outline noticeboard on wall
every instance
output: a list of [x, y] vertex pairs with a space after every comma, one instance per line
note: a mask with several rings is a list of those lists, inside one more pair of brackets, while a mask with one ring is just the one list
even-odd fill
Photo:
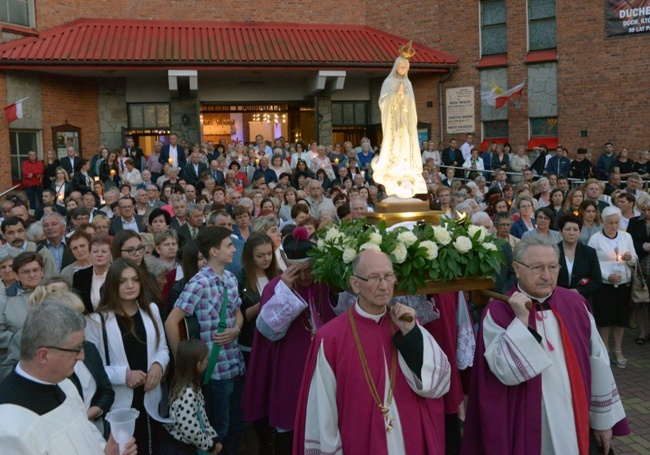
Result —
[[475, 128], [475, 97], [474, 86], [452, 88], [446, 89], [446, 122], [448, 134], [460, 134], [473, 132]]

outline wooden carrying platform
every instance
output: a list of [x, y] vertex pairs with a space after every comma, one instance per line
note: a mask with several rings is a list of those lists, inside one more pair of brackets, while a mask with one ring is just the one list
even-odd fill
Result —
[[[435, 294], [451, 292], [468, 291], [477, 291], [493, 289], [495, 285], [491, 277], [470, 277], [466, 278], [461, 278], [444, 282], [436, 280], [436, 281], [425, 281], [425, 287], [419, 288], [417, 294]], [[393, 295], [396, 296], [402, 296], [409, 295], [408, 291], [402, 291], [395, 288]]]
[[385, 221], [389, 227], [395, 224], [408, 221], [413, 221], [418, 222], [423, 221], [435, 226], [439, 225], [439, 221], [442, 211], [433, 211], [429, 210], [429, 203], [425, 201], [410, 201], [400, 202], [378, 203], [375, 207], [375, 212], [367, 213], [366, 218], [370, 224], [377, 225]]

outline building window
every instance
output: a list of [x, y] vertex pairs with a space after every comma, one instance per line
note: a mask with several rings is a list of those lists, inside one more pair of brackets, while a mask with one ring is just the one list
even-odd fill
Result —
[[129, 111], [129, 129], [170, 129], [170, 105], [167, 103], [149, 103], [147, 104], [129, 104], [128, 113]]
[[332, 102], [332, 124], [336, 126], [367, 126], [367, 102]]
[[23, 161], [28, 158], [28, 152], [33, 150], [38, 152], [38, 137], [39, 133], [34, 131], [10, 131], [10, 155], [12, 175], [12, 181], [18, 181], [22, 179], [22, 175], [21, 166]]
[[555, 49], [557, 45], [556, 16], [556, 0], [528, 0], [528, 17], [529, 51], [549, 49]]
[[544, 118], [530, 118], [530, 133], [531, 137], [558, 137], [558, 117], [546, 117]]
[[508, 128], [508, 120], [499, 120], [497, 121], [486, 121], [482, 122], [483, 126], [483, 135], [484, 139], [498, 139], [508, 138], [509, 131]]
[[481, 56], [507, 53], [506, 5], [506, 0], [485, 0], [480, 2], [481, 10]]
[[0, 16], [3, 22], [29, 27], [33, 26], [33, 0], [0, 0]]

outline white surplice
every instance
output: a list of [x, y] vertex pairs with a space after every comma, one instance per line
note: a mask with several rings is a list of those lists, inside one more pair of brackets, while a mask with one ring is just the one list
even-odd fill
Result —
[[[544, 321], [537, 321], [537, 332], [543, 338], [539, 343], [526, 326], [516, 317], [506, 329], [497, 324], [488, 311], [483, 322], [483, 334], [485, 346], [485, 357], [492, 372], [503, 384], [512, 386], [520, 384], [541, 374], [542, 378], [542, 455], [578, 453], [578, 445], [575, 427], [570, 385], [559, 324], [552, 311], [547, 310], [539, 312]], [[599, 335], [592, 315], [585, 309], [590, 321], [590, 360], [591, 374], [590, 427], [597, 430], [611, 429], [615, 424], [624, 418], [625, 414], [609, 363], [607, 351]], [[548, 342], [553, 346], [554, 350], [550, 350]]]
[[[336, 377], [325, 355], [324, 340], [319, 347], [317, 360], [309, 390], [305, 426], [305, 453], [343, 454], [341, 437], [338, 425], [337, 386]], [[421, 373], [422, 380], [410, 370], [402, 355], [398, 354], [399, 367], [409, 386], [416, 394], [425, 398], [440, 398], [449, 390], [450, 380], [450, 367], [446, 356], [433, 337], [417, 323], [413, 330], [420, 330], [423, 337], [423, 363]], [[388, 454], [393, 455], [405, 454], [403, 432], [397, 400], [393, 397], [389, 410], [390, 417], [394, 419], [393, 428], [390, 432], [386, 432]], [[378, 323], [386, 314], [374, 315], [366, 312], [356, 303], [351, 311], [355, 311], [362, 317], [371, 319]], [[389, 381], [385, 381], [383, 404], [387, 401], [389, 393]], [[385, 360], [387, 356], [384, 352], [384, 377], [389, 378], [388, 366]]]

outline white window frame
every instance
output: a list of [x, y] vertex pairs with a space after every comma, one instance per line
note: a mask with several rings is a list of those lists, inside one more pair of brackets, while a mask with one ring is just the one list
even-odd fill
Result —
[[[478, 18], [479, 18], [478, 22], [479, 48], [479, 59], [487, 56], [483, 55], [482, 31], [482, 9], [483, 1], [479, 0], [478, 3]], [[507, 29], [507, 15], [506, 17], [506, 31]], [[508, 43], [506, 37], [506, 48]], [[499, 54], [489, 54], [492, 55], [501, 55]], [[508, 50], [506, 50], [507, 55]], [[506, 6], [507, 8], [507, 3]]]
[[[531, 52], [530, 45], [530, 22], [529, 18], [530, 2], [532, 0], [526, 0], [526, 47], [527, 53]], [[557, 5], [557, 0], [556, 1], [556, 11], [555, 15], [556, 25], [556, 50], [557, 48], [557, 22], [558, 18]], [[536, 50], [532, 52], [536, 52]]]
[[[2, 23], [8, 24], [19, 27], [35, 28], [35, 9], [34, 0], [27, 0], [23, 1], [28, 5], [28, 19], [29, 23], [28, 25], [18, 24], [14, 22], [6, 21], [5, 18], [2, 18]], [[0, 0], [0, 1], [6, 3], [10, 0]], [[24, 0], [17, 0], [22, 1]]]
[[[42, 160], [43, 154], [42, 130], [28, 129], [9, 129], [10, 143], [11, 145], [12, 135], [16, 133], [34, 133], [36, 136], [36, 151], [38, 159]], [[21, 179], [22, 177], [22, 161], [27, 158], [27, 155], [14, 155], [11, 151], [11, 146], [9, 151], [10, 161], [10, 167], [12, 161], [14, 157], [19, 156], [19, 164], [18, 173]], [[13, 179], [13, 172], [12, 174], [12, 181]]]

